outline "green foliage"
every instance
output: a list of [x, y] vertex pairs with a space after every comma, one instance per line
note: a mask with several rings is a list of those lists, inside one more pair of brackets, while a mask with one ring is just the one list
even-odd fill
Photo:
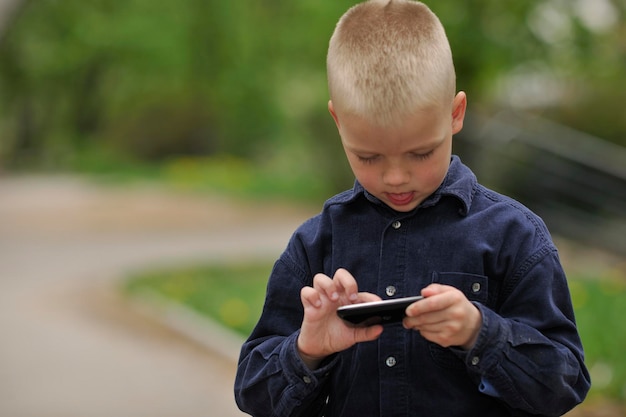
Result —
[[318, 176], [309, 175], [306, 162], [301, 162], [300, 158], [276, 159], [255, 162], [245, 158], [218, 154], [202, 157], [181, 157], [171, 158], [156, 165], [129, 158], [124, 154], [108, 149], [85, 149], [75, 158], [68, 158], [68, 165], [73, 171], [88, 175], [93, 179], [106, 183], [140, 184], [153, 183], [161, 187], [172, 190], [204, 194], [215, 193], [256, 200], [276, 200], [310, 202], [317, 205], [331, 194], [333, 190], [327, 181]]
[[[319, 162], [308, 171], [334, 185], [346, 183], [346, 166], [337, 164], [337, 135], [326, 109], [325, 57], [328, 40], [338, 18], [355, 0], [321, 2], [312, 0], [260, 2], [248, 0], [221, 2], [214, 0], [183, 0], [176, 2], [160, 0], [91, 0], [28, 0], [0, 41], [0, 164], [9, 167], [36, 167], [67, 168], [67, 161], [84, 148], [114, 150], [144, 161], [162, 161], [180, 155], [230, 154], [251, 159], [273, 157], [299, 149]], [[493, 0], [442, 0], [430, 4], [447, 28], [455, 57], [460, 89], [468, 90], [472, 108], [500, 106], [512, 98], [511, 89], [528, 90], [521, 81], [545, 76], [562, 90], [555, 104], [534, 109], [583, 129], [617, 141], [623, 141], [626, 119], [613, 109], [622, 107], [624, 91], [612, 87], [623, 82], [624, 1], [604, 0], [509, 2]], [[583, 5], [592, 5], [605, 13], [584, 14]], [[589, 16], [604, 16], [603, 20], [589, 21]]]
[[[266, 284], [271, 268], [267, 263], [227, 264], [195, 266], [178, 270], [152, 271], [128, 278], [127, 287], [131, 294], [147, 289], [156, 291], [168, 298], [186, 305], [240, 332], [244, 337], [250, 333], [262, 309]], [[623, 319], [626, 315], [626, 283], [623, 276], [591, 277], [586, 276], [570, 279], [570, 286], [579, 330], [585, 350], [586, 362], [592, 376], [592, 388], [589, 398], [610, 398], [622, 403], [626, 402], [626, 361], [623, 354], [626, 349], [626, 326]]]
[[321, 201], [331, 193], [326, 183], [318, 177], [306, 175], [301, 171], [285, 167], [278, 163], [259, 165], [254, 165], [245, 159], [224, 155], [219, 155], [203, 158], [179, 158], [169, 161], [161, 167], [159, 178], [161, 184], [169, 185], [179, 189], [227, 193], [233, 194], [241, 197], [266, 198], [279, 198], [295, 200]]

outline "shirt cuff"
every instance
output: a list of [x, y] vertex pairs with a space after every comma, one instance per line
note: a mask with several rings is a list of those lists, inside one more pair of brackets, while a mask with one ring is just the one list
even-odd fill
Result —
[[297, 347], [297, 341], [299, 334], [299, 330], [289, 337], [283, 347], [280, 360], [285, 366], [283, 370], [290, 384], [297, 390], [304, 394], [309, 393], [317, 389], [320, 385], [324, 383], [339, 360], [339, 355], [331, 355], [323, 360], [319, 368], [312, 370], [308, 368], [300, 356]]
[[480, 310], [482, 318], [482, 325], [474, 345], [471, 349], [465, 350], [458, 348], [451, 349], [458, 357], [464, 361], [470, 371], [476, 373], [482, 373], [487, 369], [499, 362], [505, 347], [506, 335], [503, 334], [504, 329], [501, 325], [500, 318], [497, 314], [480, 303], [474, 302], [473, 304]]

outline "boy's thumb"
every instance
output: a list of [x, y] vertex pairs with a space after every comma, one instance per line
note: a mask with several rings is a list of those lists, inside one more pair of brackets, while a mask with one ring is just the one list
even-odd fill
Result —
[[426, 298], [444, 292], [444, 286], [440, 284], [433, 283], [422, 289], [421, 294], [422, 296]]
[[359, 342], [372, 341], [376, 339], [382, 334], [383, 330], [383, 326], [381, 325], [373, 325], [360, 329], [361, 330], [362, 330], [361, 334], [358, 336], [362, 336], [364, 338]]

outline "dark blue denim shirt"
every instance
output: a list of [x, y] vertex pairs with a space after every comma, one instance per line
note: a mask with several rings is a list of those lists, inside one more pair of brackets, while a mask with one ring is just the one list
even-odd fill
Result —
[[[522, 205], [478, 184], [473, 173], [454, 156], [447, 175], [438, 190], [410, 213], [396, 212], [365, 191], [358, 181], [353, 188], [328, 200], [320, 214], [301, 225], [276, 263], [269, 279], [264, 310], [256, 327], [242, 348], [235, 385], [235, 396], [240, 409], [254, 416], [471, 416], [560, 416], [583, 400], [590, 386], [566, 280], [556, 249], [542, 220]], [[432, 282], [458, 287], [481, 311], [483, 323], [475, 346], [470, 351], [441, 347], [424, 339], [417, 331], [405, 330], [400, 324], [386, 326], [379, 340], [359, 344], [326, 359], [318, 370], [310, 371], [300, 359], [295, 346], [304, 313], [299, 292], [320, 272], [332, 277], [338, 268], [346, 268], [357, 279], [359, 290], [375, 293], [384, 299], [415, 295]]]

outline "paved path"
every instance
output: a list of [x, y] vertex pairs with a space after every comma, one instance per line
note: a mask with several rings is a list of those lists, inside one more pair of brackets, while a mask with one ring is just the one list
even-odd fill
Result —
[[194, 344], [130, 309], [116, 290], [120, 278], [133, 269], [191, 261], [230, 258], [277, 257], [295, 227], [312, 212], [260, 205], [253, 217], [251, 208], [225, 200], [166, 194], [158, 190], [105, 188], [72, 178], [0, 178], [0, 417], [164, 417], [241, 416], [234, 403], [232, 392], [235, 363]]

